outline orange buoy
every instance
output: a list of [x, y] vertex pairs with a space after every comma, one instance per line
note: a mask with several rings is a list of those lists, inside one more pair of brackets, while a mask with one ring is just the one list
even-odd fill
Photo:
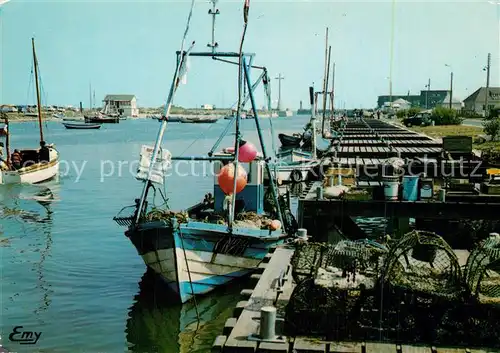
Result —
[[278, 220], [272, 220], [270, 223], [269, 228], [274, 231], [280, 229], [281, 227], [281, 222]]
[[[233, 193], [234, 180], [235, 176], [235, 167], [233, 163], [231, 163], [221, 168], [220, 172], [218, 176], [218, 183], [224, 193], [228, 195]], [[238, 165], [238, 171], [236, 181], [236, 193], [240, 192], [244, 189], [247, 184], [247, 174], [244, 168], [240, 165]]]

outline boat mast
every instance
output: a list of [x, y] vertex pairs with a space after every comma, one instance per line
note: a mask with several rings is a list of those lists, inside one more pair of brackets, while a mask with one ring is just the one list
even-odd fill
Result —
[[32, 38], [32, 46], [33, 56], [35, 75], [36, 91], [37, 95], [38, 117], [39, 125], [40, 137], [40, 141], [44, 141], [43, 134], [42, 120], [41, 105], [41, 100], [39, 88], [38, 75], [38, 65], [35, 48], [34, 38]]
[[211, 0], [213, 5], [213, 9], [209, 9], [209, 10], [208, 14], [212, 16], [212, 42], [207, 44], [207, 47], [211, 48], [213, 54], [214, 53], [215, 53], [218, 46], [218, 44], [215, 40], [215, 28], [216, 16], [220, 14], [220, 11], [216, 7], [218, 0]]
[[325, 137], [325, 133], [326, 115], [327, 99], [329, 95], [328, 88], [330, 69], [331, 50], [331, 46], [329, 46], [328, 49], [327, 65], [326, 70], [326, 74], [324, 86], [324, 90], [323, 94], [324, 94], [322, 122], [322, 136]]
[[315, 160], [317, 159], [317, 152], [316, 143], [317, 145], [316, 138], [316, 121], [315, 117], [314, 100], [314, 89], [311, 85], [311, 87], [309, 87], [309, 91], [311, 110], [311, 115], [312, 135], [312, 140], [313, 138], [312, 145], [312, 159]]

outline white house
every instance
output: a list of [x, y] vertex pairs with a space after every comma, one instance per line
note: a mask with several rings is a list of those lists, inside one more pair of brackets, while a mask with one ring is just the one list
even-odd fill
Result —
[[117, 113], [126, 116], [133, 117], [137, 117], [139, 112], [137, 106], [136, 99], [135, 95], [119, 94], [107, 94], [103, 100], [104, 104], [104, 112], [107, 114]]
[[213, 105], [209, 104], [205, 104], [201, 106], [202, 109], [207, 110], [213, 110], [216, 108]]
[[[411, 103], [401, 98], [392, 102], [392, 109], [397, 111], [398, 110], [405, 110], [410, 108], [411, 107]], [[383, 105], [388, 107], [386, 108], [390, 108], [391, 107], [391, 103], [390, 102], [387, 102]]]
[[[463, 106], [462, 100], [457, 97], [453, 96], [452, 99], [452, 101], [451, 108], [455, 110], [461, 110]], [[451, 107], [450, 106], [450, 93], [448, 92], [445, 98], [441, 104], [439, 104], [439, 106], [447, 108]]]

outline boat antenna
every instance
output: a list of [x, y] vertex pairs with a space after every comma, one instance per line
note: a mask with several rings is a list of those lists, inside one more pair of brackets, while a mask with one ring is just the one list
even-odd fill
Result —
[[209, 9], [208, 14], [212, 16], [212, 40], [210, 44], [209, 42], [206, 46], [212, 49], [212, 53], [215, 53], [217, 46], [218, 48], [218, 44], [219, 43], [215, 42], [215, 26], [216, 16], [220, 14], [220, 11], [216, 7], [218, 0], [211, 0], [213, 7], [212, 9]]
[[144, 182], [144, 186], [141, 197], [139, 201], [135, 223], [137, 224], [141, 216], [148, 190], [151, 185], [151, 179], [157, 159], [162, 141], [165, 130], [166, 130], [168, 117], [172, 106], [173, 98], [182, 78], [187, 72], [187, 60], [191, 51], [194, 46], [195, 42], [193, 41], [187, 51], [184, 51], [185, 44], [194, 8], [195, 0], [191, 0], [191, 6], [181, 44], [180, 52], [177, 56], [177, 64], [172, 81], [168, 98], [165, 105], [164, 115], [162, 118], [162, 122], [157, 137], [151, 158], [150, 166], [149, 167], [147, 180]]
[[240, 42], [239, 54], [238, 75], [238, 101], [236, 115], [236, 119], [235, 126], [236, 124], [234, 163], [234, 175], [233, 190], [231, 202], [229, 209], [229, 219], [228, 224], [229, 232], [232, 232], [232, 225], [233, 225], [236, 196], [237, 179], [239, 164], [238, 157], [239, 159], [239, 150], [241, 138], [240, 131], [240, 117], [242, 101], [242, 88], [243, 80], [242, 82], [243, 60], [243, 45], [246, 33], [248, 22], [248, 18], [249, 6], [250, 0], [245, 0], [244, 5], [243, 14], [244, 12], [244, 24]]
[[34, 37], [32, 37], [32, 48], [33, 56], [35, 81], [36, 87], [38, 115], [39, 126], [40, 136], [40, 142], [44, 140], [43, 133], [42, 119], [42, 115], [41, 110], [42, 112], [41, 101], [38, 78], [38, 64], [36, 55]]

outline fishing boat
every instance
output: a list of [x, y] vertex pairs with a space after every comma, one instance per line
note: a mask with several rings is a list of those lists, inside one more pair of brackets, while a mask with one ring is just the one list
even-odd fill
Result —
[[62, 123], [65, 127], [67, 129], [98, 129], [102, 126], [100, 124], [80, 123]]
[[84, 116], [84, 119], [85, 123], [99, 123], [97, 124], [106, 123], [117, 123], [121, 122], [119, 116], [108, 116], [98, 113], [97, 115], [93, 116]]
[[[40, 138], [40, 148], [34, 149], [19, 149], [20, 162], [17, 166], [11, 161], [10, 150], [10, 134], [8, 128], [8, 119], [5, 117], [5, 130], [6, 148], [7, 156], [6, 161], [0, 161], [0, 184], [7, 184], [26, 183], [33, 184], [43, 182], [53, 178], [59, 173], [59, 156], [58, 152], [53, 145], [45, 143], [44, 139], [43, 130], [40, 92], [38, 78], [38, 63], [36, 55], [34, 38], [32, 38], [32, 47], [34, 67], [34, 71], [36, 88], [38, 117]], [[40, 155], [41, 150], [45, 152], [45, 156]], [[47, 160], [40, 159], [45, 157]]]
[[300, 145], [302, 140], [302, 136], [300, 134], [296, 134], [290, 135], [281, 133], [277, 135], [283, 147], [300, 147]]
[[86, 119], [82, 116], [80, 117], [65, 117], [61, 119], [64, 121], [83, 121]]
[[[188, 49], [184, 50], [187, 29], [180, 49], [177, 53], [177, 65], [163, 115], [168, 118], [162, 121], [154, 146], [142, 146], [140, 166], [136, 178], [144, 183], [140, 198], [135, 200], [135, 205], [122, 209], [114, 219], [119, 225], [127, 227], [125, 234], [135, 247], [147, 266], [163, 279], [181, 302], [187, 302], [194, 296], [207, 293], [220, 286], [253, 272], [263, 260], [269, 249], [282, 243], [288, 238], [294, 236], [296, 229], [288, 225], [291, 213], [283, 207], [284, 201], [279, 195], [273, 177], [269, 178], [267, 190], [264, 186], [264, 174], [273, 175], [264, 143], [250, 79], [250, 70], [256, 67], [249, 65], [255, 54], [243, 52], [192, 52], [194, 42]], [[187, 70], [186, 63], [190, 57], [220, 58], [238, 60], [235, 64], [239, 66], [242, 79], [238, 81], [238, 103], [237, 113], [207, 156], [195, 156], [173, 157], [170, 152], [161, 147], [164, 133], [167, 127], [173, 98]], [[214, 161], [214, 179], [213, 188], [200, 203], [184, 211], [178, 212], [172, 211], [171, 207], [159, 208], [150, 207], [155, 201], [148, 201], [149, 192], [154, 185], [164, 183], [165, 173], [175, 161], [194, 161]], [[242, 140], [240, 128], [240, 118], [243, 84], [247, 86], [249, 92], [261, 149], [260, 155], [253, 143]], [[235, 127], [234, 151], [225, 150], [215, 153], [222, 139], [234, 123]], [[266, 194], [272, 199], [272, 206], [265, 207]], [[248, 13], [248, 2], [245, 2], [244, 13]]]
[[178, 119], [179, 122], [184, 123], [216, 123], [218, 120], [218, 118], [200, 117], [182, 117]]

